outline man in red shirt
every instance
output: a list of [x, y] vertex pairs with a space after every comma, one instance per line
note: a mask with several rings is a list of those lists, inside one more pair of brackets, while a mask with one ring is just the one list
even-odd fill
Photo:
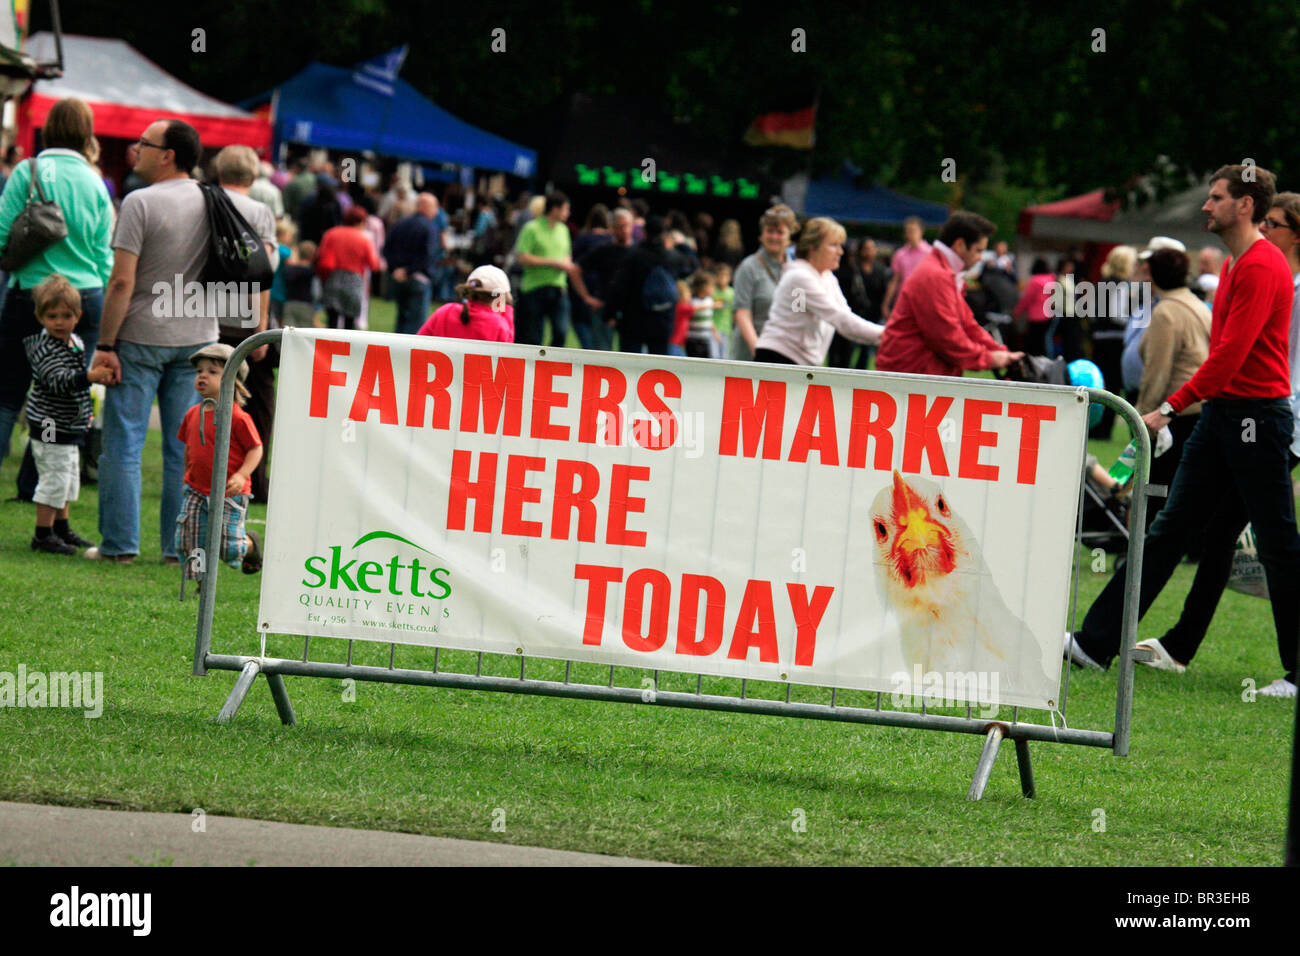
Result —
[[[1195, 376], [1143, 420], [1153, 434], [1169, 423], [1174, 415], [1196, 401], [1205, 401], [1198, 424], [1187, 439], [1169, 497], [1145, 539], [1139, 616], [1146, 612], [1186, 552], [1190, 534], [1223, 507], [1243, 508], [1252, 525], [1269, 588], [1280, 657], [1287, 674], [1259, 692], [1263, 696], [1295, 697], [1297, 641], [1300, 636], [1300, 537], [1297, 532], [1288, 457], [1294, 420], [1290, 405], [1289, 339], [1294, 288], [1287, 260], [1275, 244], [1265, 241], [1259, 228], [1275, 197], [1275, 176], [1256, 166], [1231, 165], [1215, 171], [1204, 208], [1207, 229], [1218, 234], [1232, 254], [1224, 265], [1214, 303], [1209, 355]], [[1116, 573], [1088, 612], [1081, 631], [1066, 641], [1066, 657], [1083, 666], [1106, 668], [1119, 651], [1124, 590], [1123, 575]]]
[[960, 274], [977, 264], [995, 227], [989, 220], [969, 212], [955, 212], [945, 224], [931, 250], [907, 278], [884, 330], [876, 360], [877, 370], [921, 374], [960, 376], [963, 370], [1001, 369], [1024, 355], [1009, 352], [977, 323], [961, 291]]

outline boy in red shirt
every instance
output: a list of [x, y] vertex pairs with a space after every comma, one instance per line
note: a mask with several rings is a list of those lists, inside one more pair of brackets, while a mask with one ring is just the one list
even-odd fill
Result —
[[[249, 415], [241, 408], [249, 394], [242, 384], [248, 369], [241, 363], [235, 390], [237, 403], [232, 409], [232, 426], [226, 479], [222, 491], [225, 502], [220, 559], [232, 567], [241, 567], [245, 573], [255, 573], [261, 566], [260, 544], [254, 534], [245, 530], [245, 521], [251, 490], [251, 475], [263, 457], [262, 441]], [[196, 550], [206, 546], [207, 536], [208, 499], [211, 483], [216, 430], [215, 414], [201, 403], [190, 408], [183, 420], [177, 436], [185, 445], [184, 499], [176, 530], [177, 553], [185, 557], [186, 577], [197, 577], [189, 559]], [[223, 369], [234, 350], [228, 345], [212, 343], [189, 356], [196, 369], [195, 388], [204, 399], [218, 400]]]

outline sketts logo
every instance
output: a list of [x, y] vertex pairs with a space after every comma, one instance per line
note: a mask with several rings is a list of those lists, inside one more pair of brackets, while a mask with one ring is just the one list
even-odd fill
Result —
[[[338, 590], [376, 594], [406, 595], [441, 600], [451, 595], [450, 572], [447, 568], [435, 566], [438, 557], [424, 548], [394, 533], [377, 531], [362, 535], [350, 548], [350, 560], [345, 561], [344, 547], [332, 546], [328, 555], [313, 555], [304, 560], [306, 574], [301, 583], [308, 588]], [[362, 560], [354, 554], [363, 545], [379, 539], [391, 539], [430, 556], [434, 563], [422, 562], [417, 555], [406, 561], [399, 555], [393, 555], [388, 561]]]

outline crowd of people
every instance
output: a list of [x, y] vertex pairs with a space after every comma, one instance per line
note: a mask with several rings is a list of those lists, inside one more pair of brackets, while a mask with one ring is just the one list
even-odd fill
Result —
[[[119, 190], [101, 177], [90, 107], [68, 98], [52, 108], [37, 157], [6, 156], [0, 200], [0, 249], [26, 206], [33, 175], [62, 211], [69, 233], [8, 275], [0, 327], [0, 452], [5, 453], [24, 407], [31, 437], [18, 484], [38, 506], [32, 549], [127, 564], [140, 554], [141, 458], [155, 400], [164, 432], [159, 546], [165, 563], [177, 565], [196, 547], [207, 519], [215, 422], [196, 407], [212, 397], [234, 346], [268, 326], [367, 328], [372, 294], [394, 301], [396, 333], [565, 346], [571, 329], [583, 348], [808, 366], [879, 370], [934, 375], [1005, 369], [1031, 354], [1093, 359], [1113, 391], [1126, 390], [1153, 431], [1169, 427], [1173, 448], [1153, 466], [1152, 480], [1171, 486], [1162, 511], [1154, 506], [1143, 570], [1143, 611], [1187, 551], [1204, 548], [1183, 621], [1152, 648], [1155, 667], [1183, 671], [1204, 635], [1227, 576], [1236, 535], [1251, 520], [1270, 587], [1285, 676], [1262, 693], [1293, 696], [1300, 601], [1284, 584], [1300, 571], [1300, 553], [1288, 472], [1300, 455], [1294, 291], [1300, 280], [1300, 194], [1276, 192], [1270, 173], [1245, 181], [1238, 166], [1214, 175], [1205, 213], [1232, 255], [1226, 263], [1208, 246], [1193, 265], [1182, 243], [1158, 236], [1141, 252], [1123, 245], [1111, 251], [1100, 276], [1119, 290], [1149, 287], [1154, 295], [1092, 316], [1075, 307], [1075, 261], [1035, 261], [1022, 288], [1005, 242], [989, 247], [994, 224], [973, 212], [954, 212], [927, 243], [921, 221], [909, 220], [891, 256], [870, 239], [850, 244], [841, 224], [774, 205], [758, 218], [758, 248], [745, 250], [739, 221], [652, 211], [639, 199], [591, 207], [579, 229], [570, 224], [571, 201], [560, 191], [508, 201], [451, 184], [440, 197], [397, 177], [382, 193], [379, 181], [341, 181], [327, 159], [276, 170], [245, 146], [225, 146], [207, 171], [264, 243], [275, 277], [269, 289], [227, 290], [193, 308], [184, 289], [203, 278], [210, 236], [198, 132], [179, 119], [153, 122], [130, 148], [132, 171]], [[250, 501], [265, 500], [274, 404], [273, 354], [263, 345], [239, 371], [238, 410], [225, 491], [221, 559], [252, 573], [260, 567], [260, 543], [244, 524]], [[1066, 647], [1066, 656], [1085, 666], [1103, 666], [1117, 654], [1123, 577], [1117, 574]], [[105, 385], [98, 458], [99, 544], [72, 530], [70, 506], [80, 494], [81, 447], [92, 429], [91, 384]], [[1258, 425], [1247, 447], [1240, 435], [1243, 415]], [[1114, 417], [1106, 417], [1093, 434], [1109, 437]]]

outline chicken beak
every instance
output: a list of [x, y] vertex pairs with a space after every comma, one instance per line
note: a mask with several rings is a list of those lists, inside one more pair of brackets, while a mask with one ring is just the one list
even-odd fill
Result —
[[930, 520], [924, 509], [917, 508], [909, 511], [900, 523], [902, 530], [896, 540], [896, 547], [910, 555], [926, 550], [940, 540], [940, 527]]

